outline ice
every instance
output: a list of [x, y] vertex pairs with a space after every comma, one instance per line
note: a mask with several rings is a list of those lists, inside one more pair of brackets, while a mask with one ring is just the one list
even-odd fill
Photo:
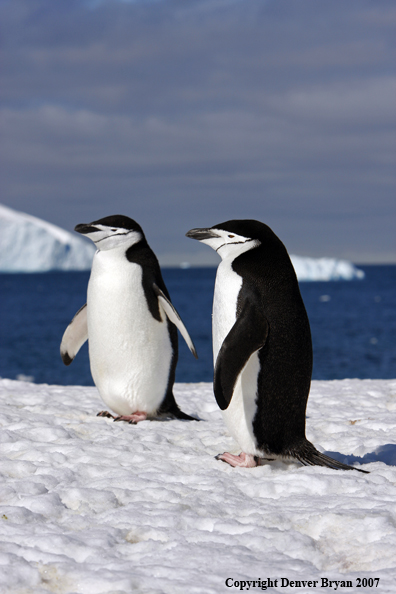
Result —
[[[84, 240], [78, 236], [36, 217], [0, 205], [0, 272], [43, 272], [51, 270], [87, 270], [91, 268], [92, 260], [95, 249], [92, 243]], [[329, 258], [304, 258], [292, 255], [291, 258], [299, 280], [323, 281], [334, 280], [347, 280], [360, 279], [364, 277], [364, 272], [354, 266], [351, 262]], [[181, 268], [189, 268], [188, 262], [182, 262]]]
[[[270, 592], [322, 592], [321, 579], [352, 581], [353, 587], [338, 591], [393, 593], [396, 570], [396, 380], [313, 381], [307, 412], [307, 437], [320, 449], [342, 461], [369, 470], [370, 474], [274, 462], [253, 469], [233, 468], [213, 458], [221, 451], [240, 452], [227, 432], [209, 383], [175, 385], [175, 395], [182, 409], [202, 419], [201, 423], [176, 420], [144, 421], [134, 426], [95, 416], [104, 407], [95, 387], [53, 386], [4, 379], [0, 381], [0, 536], [0, 592], [17, 594], [38, 593], [92, 593], [207, 594], [242, 590], [233, 583], [251, 580], [278, 580]], [[318, 580], [317, 587], [282, 587], [281, 578], [292, 580]], [[378, 588], [358, 588], [356, 578], [380, 578]]]
[[291, 255], [291, 259], [297, 276], [300, 281], [326, 281], [363, 279], [365, 275], [363, 271], [350, 262], [345, 260], [340, 260], [329, 258], [304, 258], [299, 256]]
[[78, 236], [40, 219], [24, 213], [19, 212], [4, 206], [0, 204], [0, 272], [43, 272], [51, 270], [85, 270], [90, 268], [95, 250], [94, 246]]

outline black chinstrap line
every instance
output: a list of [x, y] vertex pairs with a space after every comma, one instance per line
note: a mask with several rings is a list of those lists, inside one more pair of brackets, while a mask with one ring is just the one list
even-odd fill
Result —
[[224, 246], [227, 245], [231, 245], [244, 244], [248, 243], [252, 241], [254, 241], [254, 239], [248, 239], [250, 240], [242, 241], [231, 242], [227, 243], [227, 242], [224, 243], [215, 250], [216, 252]]

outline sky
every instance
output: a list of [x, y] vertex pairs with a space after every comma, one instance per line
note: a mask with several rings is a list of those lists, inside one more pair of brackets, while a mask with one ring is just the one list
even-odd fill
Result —
[[217, 254], [184, 236], [192, 227], [209, 227], [230, 219], [255, 218], [269, 225], [292, 253], [304, 256], [346, 258], [358, 263], [396, 262], [395, 136], [396, 98], [394, 37], [396, 18], [396, 4], [386, 0], [247, 0], [0, 0], [1, 42], [1, 105], [0, 109], [1, 157], [0, 203], [44, 219], [71, 231], [75, 225], [113, 214], [127, 214], [141, 225], [151, 246], [164, 264], [218, 262]]

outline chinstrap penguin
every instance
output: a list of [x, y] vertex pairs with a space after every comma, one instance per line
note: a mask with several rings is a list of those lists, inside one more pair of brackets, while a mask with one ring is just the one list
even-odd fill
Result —
[[87, 302], [76, 314], [64, 333], [60, 349], [62, 359], [66, 366], [70, 364], [84, 343], [88, 339], [90, 366], [93, 379], [103, 400], [118, 416], [102, 411], [98, 415], [135, 423], [148, 418], [164, 415], [187, 420], [196, 420], [180, 410], [173, 395], [173, 387], [178, 356], [178, 328], [193, 354], [197, 357], [194, 345], [180, 317], [172, 304], [162, 276], [157, 258], [149, 246], [141, 227], [133, 220], [123, 215], [113, 215], [90, 223], [77, 225], [74, 230], [92, 239], [97, 249], [93, 260], [87, 295]]
[[232, 220], [207, 228], [190, 230], [186, 235], [212, 247], [223, 258], [217, 270], [213, 306], [214, 393], [228, 430], [243, 450], [239, 456], [228, 453], [220, 454], [216, 457], [234, 466], [254, 467], [272, 459], [296, 460], [305, 465], [316, 465], [348, 470], [354, 469], [319, 452], [305, 437], [305, 419], [312, 372], [312, 347], [310, 327], [293, 266], [284, 245], [267, 225], [253, 220]]

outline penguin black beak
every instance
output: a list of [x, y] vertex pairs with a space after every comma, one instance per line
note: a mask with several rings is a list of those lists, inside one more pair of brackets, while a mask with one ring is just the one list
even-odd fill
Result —
[[79, 224], [73, 229], [77, 232], [81, 234], [88, 234], [92, 232], [98, 231], [98, 230], [95, 226], [88, 224]]
[[207, 239], [220, 237], [213, 229], [209, 228], [194, 228], [196, 229], [192, 229], [186, 233], [186, 236], [190, 238], [195, 239], [199, 241]]

